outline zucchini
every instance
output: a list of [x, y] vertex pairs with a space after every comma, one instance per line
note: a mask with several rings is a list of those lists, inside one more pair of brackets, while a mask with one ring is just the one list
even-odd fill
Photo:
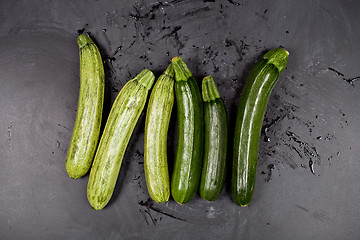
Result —
[[249, 75], [242, 91], [238, 106], [234, 138], [234, 145], [231, 188], [233, 200], [237, 205], [246, 206], [251, 202], [255, 187], [256, 173], [258, 155], [259, 141], [262, 124], [269, 97], [278, 79], [279, 74], [285, 69], [289, 53], [285, 50], [281, 48], [277, 48], [269, 51], [263, 57], [263, 59], [256, 63]]
[[156, 82], [152, 90], [147, 108], [145, 127], [144, 159], [144, 168], [147, 187], [150, 197], [155, 201], [160, 203], [168, 201], [170, 194], [170, 184], [167, 159], [167, 134], [172, 110], [174, 102], [174, 71], [171, 63], [166, 71], [162, 74]]
[[193, 198], [197, 191], [199, 186], [202, 165], [203, 145], [203, 109], [200, 91], [198, 86], [190, 71], [183, 60], [179, 57], [174, 57], [172, 61], [175, 73], [175, 93], [177, 109], [178, 133], [176, 154], [173, 172], [171, 180], [171, 194], [175, 201], [181, 204], [184, 204], [188, 202]]
[[65, 165], [68, 175], [72, 178], [76, 179], [82, 177], [87, 173], [91, 166], [99, 139], [104, 99], [104, 72], [103, 63], [98, 48], [91, 39], [91, 38], [82, 34], [78, 37], [77, 42], [79, 47], [80, 61], [80, 90], [79, 95], [77, 115], [72, 137], [68, 151]]
[[95, 210], [99, 210], [106, 206], [112, 196], [119, 173], [123, 157], [130, 138], [137, 122], [144, 108], [147, 98], [148, 93], [153, 83], [155, 78], [153, 74], [150, 70], [145, 69], [138, 74], [135, 78], [127, 82], [121, 90], [114, 102], [108, 117], [91, 169], [87, 189], [87, 197], [90, 204]]
[[224, 186], [225, 180], [226, 161], [227, 153], [227, 117], [224, 103], [221, 99], [213, 78], [210, 76], [203, 78], [202, 85], [202, 95], [203, 99], [205, 131], [204, 132], [204, 151], [202, 171], [199, 192], [201, 197], [206, 200], [213, 201], [217, 199], [221, 193]]

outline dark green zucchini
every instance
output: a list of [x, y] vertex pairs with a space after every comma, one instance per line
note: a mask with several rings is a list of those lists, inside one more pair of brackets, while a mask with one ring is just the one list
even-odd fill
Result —
[[162, 74], [156, 82], [152, 90], [147, 108], [145, 127], [144, 161], [145, 176], [148, 190], [150, 197], [155, 201], [160, 203], [168, 201], [170, 194], [170, 183], [167, 158], [167, 136], [170, 119], [174, 101], [174, 71], [171, 63], [166, 71]]
[[175, 161], [171, 181], [171, 194], [175, 201], [181, 204], [185, 204], [191, 200], [197, 192], [199, 185], [201, 173], [203, 149], [203, 109], [200, 91], [197, 83], [183, 60], [179, 57], [174, 57], [172, 61], [175, 73], [175, 93], [177, 109], [178, 131], [177, 147]]
[[123, 157], [133, 131], [146, 103], [148, 93], [153, 83], [155, 78], [153, 74], [150, 70], [145, 69], [134, 78], [126, 83], [119, 93], [110, 111], [91, 169], [87, 189], [87, 193], [88, 201], [95, 210], [99, 210], [106, 206], [112, 196], [119, 173]]
[[269, 97], [278, 79], [279, 74], [285, 69], [289, 53], [281, 47], [267, 52], [260, 61], [255, 64], [248, 77], [240, 97], [237, 114], [234, 141], [233, 163], [232, 170], [232, 194], [234, 202], [238, 205], [242, 206], [246, 206], [251, 202], [255, 188], [256, 172], [258, 156], [259, 141], [263, 120]]
[[217, 199], [221, 193], [225, 182], [226, 159], [227, 151], [227, 118], [225, 106], [220, 96], [212, 77], [208, 76], [203, 79], [202, 86], [202, 95], [203, 99], [205, 131], [204, 132], [204, 152], [202, 172], [199, 191], [202, 198], [209, 201], [213, 201]]
[[104, 72], [103, 63], [98, 48], [90, 38], [82, 34], [78, 37], [77, 42], [79, 47], [80, 59], [80, 89], [77, 113], [77, 115], [71, 141], [68, 151], [65, 165], [68, 175], [72, 178], [76, 179], [85, 175], [90, 168], [94, 157], [99, 138], [102, 115], [104, 95]]

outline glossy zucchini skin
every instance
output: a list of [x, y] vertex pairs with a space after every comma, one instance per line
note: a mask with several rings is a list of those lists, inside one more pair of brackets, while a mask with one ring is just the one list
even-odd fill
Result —
[[77, 42], [79, 47], [80, 61], [80, 90], [78, 104], [77, 115], [71, 141], [68, 151], [65, 166], [68, 174], [71, 178], [76, 179], [85, 175], [90, 168], [94, 157], [100, 133], [104, 96], [104, 72], [103, 63], [98, 48], [91, 39], [91, 38], [82, 34], [78, 37]]
[[228, 126], [225, 106], [216, 87], [213, 77], [209, 76], [203, 79], [202, 86], [202, 90], [204, 113], [204, 123], [205, 128], [204, 135], [204, 149], [203, 164], [200, 185], [199, 189], [200, 195], [204, 200], [213, 201], [217, 199], [221, 193], [224, 186], [225, 180], [227, 154]]
[[110, 199], [113, 193], [119, 173], [123, 157], [130, 138], [137, 122], [144, 108], [147, 98], [148, 93], [153, 83], [155, 78], [153, 74], [150, 70], [145, 69], [141, 72], [133, 79], [127, 82], [121, 90], [114, 102], [108, 117], [91, 169], [87, 189], [87, 197], [90, 204], [95, 210], [99, 210], [106, 206]]
[[175, 73], [175, 93], [177, 109], [178, 132], [177, 147], [174, 166], [171, 181], [171, 194], [175, 201], [180, 204], [184, 204], [188, 202], [193, 198], [197, 191], [199, 186], [201, 173], [203, 150], [203, 124], [203, 109], [200, 91], [197, 83], [183, 60], [179, 57], [174, 57], [172, 61]]
[[278, 79], [279, 74], [285, 69], [287, 62], [289, 53], [281, 47], [267, 52], [260, 61], [255, 64], [248, 77], [245, 84], [240, 97], [237, 114], [234, 141], [233, 163], [232, 170], [232, 182], [231, 187], [233, 199], [236, 204], [242, 206], [247, 206], [251, 201], [254, 193], [255, 185], [259, 143], [260, 135], [264, 116], [270, 95]]
[[150, 197], [155, 201], [160, 203], [168, 201], [170, 194], [170, 183], [167, 156], [167, 136], [170, 119], [174, 101], [174, 71], [171, 63], [166, 71], [158, 78], [152, 90], [147, 108], [145, 127], [144, 161], [144, 168], [147, 187]]

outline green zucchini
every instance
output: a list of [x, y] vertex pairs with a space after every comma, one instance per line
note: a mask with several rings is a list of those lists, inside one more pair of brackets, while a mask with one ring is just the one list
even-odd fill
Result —
[[279, 74], [285, 69], [289, 53], [281, 47], [267, 52], [260, 61], [255, 64], [250, 73], [247, 79], [241, 94], [239, 102], [235, 126], [233, 159], [232, 174], [232, 180], [231, 187], [233, 199], [236, 204], [242, 206], [246, 206], [251, 202], [255, 187], [256, 173], [260, 135], [264, 116], [270, 95], [278, 79]]
[[108, 117], [91, 169], [87, 189], [87, 193], [88, 201], [95, 210], [99, 210], [106, 206], [110, 199], [113, 193], [119, 173], [123, 157], [130, 138], [137, 122], [144, 108], [147, 98], [148, 93], [153, 83], [155, 78], [153, 74], [150, 70], [145, 69], [138, 74], [135, 78], [127, 82], [121, 90], [114, 102]]
[[201, 197], [206, 200], [213, 201], [217, 199], [221, 193], [224, 186], [225, 180], [226, 161], [227, 153], [227, 118], [225, 106], [220, 96], [212, 77], [208, 76], [203, 79], [202, 86], [202, 95], [203, 99], [205, 131], [204, 132], [204, 151], [202, 171], [199, 192]]
[[191, 200], [197, 192], [199, 185], [201, 173], [203, 149], [203, 110], [201, 96], [199, 88], [195, 79], [183, 60], [179, 57], [174, 57], [172, 61], [175, 73], [175, 93], [177, 109], [178, 131], [177, 147], [175, 161], [171, 181], [171, 194], [175, 201], [181, 204], [185, 204]]
[[82, 177], [87, 173], [91, 166], [99, 139], [102, 115], [104, 96], [104, 72], [103, 63], [98, 48], [90, 38], [82, 34], [78, 37], [77, 42], [79, 47], [80, 61], [80, 91], [79, 95], [77, 115], [72, 137], [68, 151], [65, 165], [68, 175], [72, 178], [76, 179]]
[[166, 71], [162, 74], [156, 82], [152, 90], [147, 108], [145, 127], [144, 159], [144, 168], [147, 187], [150, 197], [155, 201], [160, 203], [168, 201], [170, 194], [170, 184], [167, 159], [167, 134], [172, 110], [174, 101], [174, 71], [171, 63]]

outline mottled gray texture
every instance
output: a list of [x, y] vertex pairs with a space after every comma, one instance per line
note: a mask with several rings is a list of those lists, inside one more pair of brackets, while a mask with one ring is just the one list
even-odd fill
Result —
[[[360, 190], [359, 104], [360, 74], [358, 56], [360, 52], [359, 1], [221, 1], [217, 0], [127, 1], [104, 0], [94, 1], [14, 1], [0, 2], [0, 184], [0, 239], [252, 239], [359, 239], [360, 233]], [[82, 29], [90, 33], [101, 49], [105, 61], [106, 82], [105, 118], [120, 88], [145, 67], [151, 69], [158, 77], [173, 56], [181, 55], [199, 81], [206, 75], [212, 74], [226, 105], [231, 129], [233, 129], [237, 103], [248, 72], [255, 62], [265, 51], [278, 46], [284, 46], [290, 53], [287, 69], [282, 73], [270, 99], [261, 140], [257, 184], [254, 199], [248, 208], [240, 208], [233, 203], [229, 189], [229, 174], [227, 185], [219, 199], [212, 203], [204, 201], [198, 196], [188, 204], [181, 206], [171, 200], [165, 204], [158, 204], [149, 200], [143, 170], [144, 113], [140, 119], [127, 149], [113, 198], [105, 209], [98, 211], [92, 210], [85, 197], [88, 175], [78, 180], [71, 180], [66, 174], [65, 159], [76, 115], [79, 86], [79, 57], [76, 43], [77, 31]], [[175, 145], [175, 117], [170, 125], [169, 160], [173, 160]]]

